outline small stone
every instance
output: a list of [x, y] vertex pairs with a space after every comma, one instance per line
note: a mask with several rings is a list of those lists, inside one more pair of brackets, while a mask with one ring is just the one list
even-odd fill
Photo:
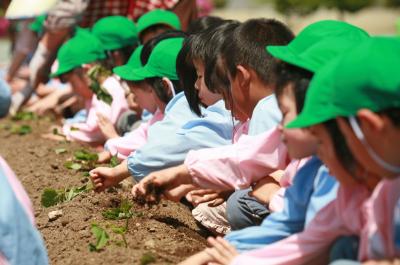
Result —
[[156, 229], [153, 227], [152, 227], [147, 230], [150, 232], [156, 232]]
[[154, 248], [155, 246], [155, 241], [151, 239], [147, 241], [146, 241], [144, 245], [145, 245], [145, 248]]
[[62, 210], [54, 210], [56, 211], [52, 211], [48, 213], [48, 215], [49, 221], [53, 221], [56, 220], [63, 215], [63, 214]]
[[140, 223], [136, 223], [135, 225], [136, 227], [140, 227]]

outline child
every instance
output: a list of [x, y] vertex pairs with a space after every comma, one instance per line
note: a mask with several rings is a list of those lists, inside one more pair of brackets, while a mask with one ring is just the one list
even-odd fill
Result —
[[137, 29], [139, 38], [141, 44], [145, 44], [149, 40], [163, 32], [174, 29], [179, 31], [181, 28], [181, 23], [177, 15], [171, 11], [159, 9], [155, 9], [146, 13], [139, 18], [137, 22]]
[[[89, 143], [102, 143], [107, 139], [100, 129], [97, 116], [99, 113], [108, 118], [114, 125], [122, 113], [128, 109], [124, 90], [117, 79], [113, 76], [108, 75], [101, 65], [96, 64], [97, 61], [105, 58], [105, 54], [99, 41], [90, 33], [82, 33], [77, 35], [64, 44], [58, 53], [57, 58], [59, 63], [58, 70], [51, 77], [59, 76], [63, 80], [69, 82], [77, 94], [79, 94], [86, 102], [86, 107], [88, 114], [85, 122], [72, 124], [64, 124], [62, 131], [67, 140], [71, 140]], [[92, 73], [92, 80], [89, 81], [87, 75], [90, 70]]]
[[[148, 131], [147, 143], [143, 146], [134, 152], [121, 164], [113, 169], [100, 167], [91, 171], [91, 175], [99, 191], [116, 184], [131, 174], [136, 179], [140, 179], [151, 172], [161, 168], [168, 167], [181, 163], [189, 150], [209, 146], [213, 146], [227, 144], [231, 137], [232, 131], [232, 127], [227, 127], [231, 122], [228, 111], [216, 110], [209, 111], [203, 118], [199, 118], [190, 111], [188, 104], [182, 92], [176, 93], [180, 88], [176, 71], [176, 59], [182, 45], [183, 39], [179, 38], [162, 41], [153, 49], [147, 62], [143, 61], [144, 67], [132, 71], [132, 79], [135, 81], [148, 80], [156, 90], [156, 94], [162, 99], [166, 97], [173, 97], [165, 108], [165, 116], [163, 120], [153, 125]], [[227, 130], [215, 130], [216, 124], [226, 124]], [[164, 137], [159, 137], [161, 133]], [[143, 49], [142, 56], [145, 52]]]
[[0, 192], [1, 196], [0, 205], [0, 264], [33, 264], [37, 265], [48, 264], [47, 252], [42, 238], [35, 225], [34, 215], [30, 200], [23, 187], [11, 169], [4, 160], [0, 156]]
[[[358, 111], [367, 109], [376, 111], [387, 110], [391, 113], [396, 113], [399, 105], [397, 96], [400, 81], [394, 70], [400, 58], [398, 52], [399, 40], [387, 38], [371, 38], [345, 53], [336, 60], [320, 70], [314, 78], [308, 91], [305, 106], [299, 117], [287, 127], [303, 127], [312, 126], [311, 130], [320, 141], [319, 156], [325, 161], [332, 172], [341, 184], [337, 198], [319, 212], [304, 232], [293, 236], [260, 250], [247, 253], [237, 257], [231, 264], [242, 264], [250, 262], [254, 264], [302, 264], [306, 263], [322, 254], [333, 240], [339, 235], [356, 234], [360, 236], [359, 260], [364, 261], [371, 259], [393, 259], [400, 254], [393, 237], [396, 220], [393, 215], [399, 196], [400, 179], [388, 180], [383, 180], [376, 185], [377, 180], [373, 173], [361, 169], [346, 149], [344, 141], [340, 141], [340, 133], [333, 118], [337, 116], [344, 116], [355, 115]], [[392, 127], [393, 136], [398, 137], [398, 127]], [[390, 153], [391, 147], [387, 146], [385, 154]], [[355, 99], [352, 103], [348, 104], [349, 97]], [[390, 118], [386, 121], [390, 123], [396, 119]], [[354, 68], [358, 72], [354, 76]], [[348, 169], [354, 174], [349, 175]], [[360, 174], [363, 170], [367, 175]], [[284, 248], [286, 253], [281, 252]]]

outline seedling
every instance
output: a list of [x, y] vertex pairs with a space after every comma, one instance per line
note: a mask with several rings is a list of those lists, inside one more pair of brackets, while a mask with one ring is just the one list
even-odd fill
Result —
[[89, 245], [89, 249], [91, 252], [94, 251], [98, 252], [99, 251], [105, 247], [109, 239], [109, 236], [105, 230], [98, 225], [96, 224], [92, 224], [91, 226], [91, 230], [92, 234], [96, 237], [96, 242], [95, 244], [91, 243]]
[[143, 254], [140, 260], [140, 264], [143, 265], [145, 265], [155, 262], [156, 260], [153, 253], [149, 252], [147, 252]]
[[68, 151], [64, 148], [58, 148], [54, 150], [57, 155], [60, 154], [66, 153]]
[[112, 156], [110, 160], [110, 165], [111, 167], [115, 167], [119, 165], [120, 163], [119, 159], [118, 158], [117, 154], [113, 156]]
[[19, 120], [25, 121], [29, 121], [38, 119], [36, 114], [32, 112], [21, 111], [17, 113], [16, 114], [16, 115], [12, 117], [12, 120], [17, 121], [21, 121]]
[[114, 233], [121, 235], [123, 243], [124, 243], [125, 248], [129, 247], [128, 246], [127, 241], [125, 235], [127, 231], [127, 227], [122, 227], [114, 226], [111, 228]]
[[31, 126], [27, 125], [20, 125], [22, 126], [13, 125], [10, 130], [11, 133], [13, 134], [24, 135], [28, 134], [32, 132], [32, 130]]
[[111, 105], [113, 99], [111, 95], [101, 84], [103, 80], [112, 74], [109, 70], [102, 66], [98, 64], [96, 64], [96, 65], [89, 69], [87, 74], [91, 82], [89, 86], [90, 88], [97, 97], [98, 99], [103, 101], [109, 105]]
[[102, 212], [102, 214], [105, 219], [114, 220], [128, 219], [132, 217], [135, 214], [131, 211], [132, 205], [128, 200], [122, 200], [119, 206], [115, 208], [111, 208], [110, 210], [105, 210], [107, 211]]
[[92, 188], [85, 184], [86, 185], [84, 185], [80, 187], [61, 190], [57, 190], [49, 188], [46, 188], [43, 192], [41, 198], [41, 202], [42, 206], [47, 208], [60, 203], [71, 201], [71, 200], [79, 195], [84, 192], [90, 191]]
[[76, 171], [81, 169], [82, 167], [82, 165], [78, 163], [72, 161], [68, 161], [64, 163], [64, 166], [68, 169], [76, 170]]

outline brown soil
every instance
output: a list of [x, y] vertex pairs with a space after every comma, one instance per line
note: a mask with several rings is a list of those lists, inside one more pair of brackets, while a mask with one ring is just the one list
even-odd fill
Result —
[[[62, 189], [81, 186], [89, 180], [80, 172], [66, 169], [63, 165], [65, 161], [72, 157], [75, 150], [82, 149], [82, 146], [76, 143], [58, 142], [47, 140], [40, 137], [54, 123], [46, 118], [34, 121], [12, 121], [7, 119], [0, 122], [0, 153], [14, 170], [27, 191], [33, 203], [37, 225], [46, 243], [50, 264], [141, 264], [141, 258], [146, 253], [151, 253], [155, 258], [155, 262], [150, 264], [175, 264], [205, 247], [205, 238], [192, 217], [189, 209], [183, 205], [164, 201], [150, 209], [134, 204], [133, 209], [141, 217], [132, 217], [128, 222], [128, 229], [126, 236], [128, 247], [118, 246], [117, 241], [121, 241], [121, 236], [112, 232], [111, 227], [116, 226], [125, 226], [125, 220], [106, 220], [102, 215], [103, 211], [115, 206], [124, 198], [130, 199], [129, 185], [125, 185], [98, 195], [92, 191], [80, 195], [71, 201], [47, 208], [41, 207], [41, 193], [46, 188]], [[106, 229], [112, 240], [101, 252], [89, 252], [89, 243], [95, 243], [95, 238], [91, 232], [91, 223], [95, 223]], [[8, 124], [29, 124], [32, 128], [32, 133], [23, 136], [12, 134], [3, 127]], [[48, 213], [55, 210], [63, 210], [63, 215], [55, 221], [49, 222]], [[58, 155], [54, 152], [55, 148], [66, 148], [68, 152]]]

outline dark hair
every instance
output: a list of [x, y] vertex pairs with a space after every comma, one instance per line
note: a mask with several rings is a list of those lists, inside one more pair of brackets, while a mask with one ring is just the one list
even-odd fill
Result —
[[[141, 32], [140, 31], [139, 38], [142, 43], [142, 41], [143, 35], [145, 35], [151, 33], [158, 32], [156, 31], [162, 30], [166, 32], [167, 31], [172, 30], [174, 29], [170, 26], [166, 24], [158, 24], [151, 26], [145, 29]], [[144, 44], [148, 43], [146, 42], [147, 43], [143, 43]]]
[[305, 69], [283, 62], [280, 62], [275, 65], [276, 84], [275, 89], [275, 95], [279, 98], [282, 94], [285, 88], [289, 83], [293, 83], [292, 89], [295, 97], [297, 114], [302, 111], [304, 104], [306, 92], [312, 77], [313, 77], [313, 73]]
[[189, 24], [186, 32], [190, 35], [200, 33], [201, 31], [216, 27], [220, 25], [224, 22], [224, 19], [214, 16], [205, 16], [194, 20]]
[[[219, 48], [222, 44], [225, 37], [224, 32], [226, 28], [226, 25], [230, 25], [235, 24], [236, 26], [240, 23], [226, 20], [221, 23], [222, 24], [214, 28], [209, 28], [197, 34], [194, 34], [188, 37], [185, 41], [182, 49], [178, 57], [177, 64], [177, 71], [188, 102], [191, 110], [199, 116], [201, 116], [201, 110], [200, 108], [201, 102], [198, 96], [198, 92], [195, 87], [195, 83], [197, 78], [197, 74], [193, 62], [194, 59], [199, 59], [203, 62], [208, 75], [214, 75], [213, 67], [208, 62], [217, 57], [220, 49]], [[214, 92], [217, 90], [210, 88], [206, 82], [206, 84], [210, 91]], [[206, 72], [204, 77], [206, 80]]]
[[143, 66], [144, 65], [146, 64], [149, 58], [152, 51], [157, 44], [163, 40], [171, 38], [183, 37], [183, 38], [187, 36], [184, 32], [176, 30], [170, 30], [165, 32], [164, 32], [148, 41], [143, 47], [140, 58]]
[[392, 107], [394, 108], [389, 108], [378, 112], [378, 114], [386, 116], [389, 118], [395, 127], [400, 127], [400, 108]]
[[252, 19], [248, 20], [235, 29], [234, 33], [230, 36], [227, 39], [222, 50], [222, 57], [231, 77], [236, 77], [236, 69], [237, 65], [242, 65], [247, 66], [253, 69], [265, 84], [275, 84], [275, 78], [273, 70], [274, 64], [276, 61], [271, 55], [266, 52], [265, 47], [269, 45], [287, 45], [294, 37], [294, 35], [290, 29], [284, 24], [274, 19], [266, 19], [260, 18], [258, 19]]
[[339, 128], [337, 123], [335, 119], [331, 119], [323, 123], [328, 132], [329, 136], [331, 137], [336, 156], [342, 165], [350, 174], [354, 179], [358, 180], [356, 170], [357, 163], [351, 152], [343, 135]]
[[[149, 78], [145, 79], [145, 83], [146, 81], [153, 89], [156, 94], [160, 100], [167, 104], [172, 98], [166, 91], [162, 78], [158, 77], [151, 77], [153, 78]], [[169, 80], [172, 82], [176, 94], [182, 91], [179, 80]]]

